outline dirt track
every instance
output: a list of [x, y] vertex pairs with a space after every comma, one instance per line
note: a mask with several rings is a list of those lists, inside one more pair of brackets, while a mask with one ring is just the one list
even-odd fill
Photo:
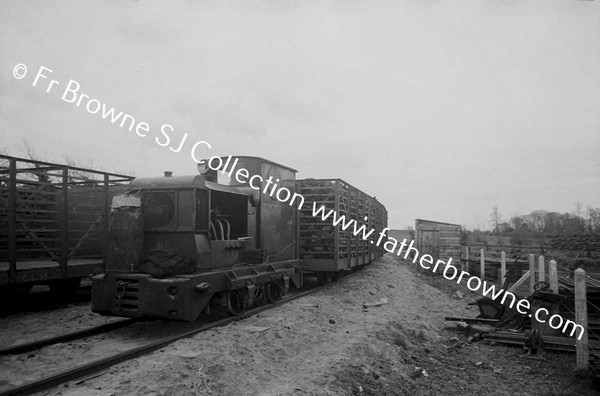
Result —
[[[586, 388], [584, 381], [579, 381], [571, 374], [575, 359], [573, 355], [548, 353], [545, 360], [533, 360], [520, 357], [523, 353], [522, 349], [482, 343], [465, 344], [466, 336], [444, 328], [450, 324], [442, 319], [447, 315], [473, 317], [477, 315], [475, 306], [468, 308], [465, 302], [477, 296], [468, 296], [466, 301], [451, 299], [448, 293], [428, 285], [429, 280], [416, 273], [410, 266], [385, 257], [377, 263], [351, 277], [345, 278], [322, 292], [248, 319], [180, 341], [155, 353], [114, 367], [104, 374], [81, 383], [59, 388], [50, 394], [75, 395], [302, 395], [506, 394], [582, 394]], [[386, 298], [390, 303], [364, 310], [363, 303], [375, 301]], [[449, 340], [453, 337], [460, 337], [458, 344]]]

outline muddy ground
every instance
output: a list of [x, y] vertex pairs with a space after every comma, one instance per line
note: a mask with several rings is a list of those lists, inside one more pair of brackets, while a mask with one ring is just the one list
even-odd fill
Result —
[[[547, 352], [544, 361], [521, 357], [525, 353], [519, 348], [481, 342], [466, 344], [466, 335], [446, 328], [452, 324], [444, 321], [444, 316], [476, 317], [478, 308], [466, 306], [477, 295], [468, 295], [462, 300], [450, 298], [453, 291], [443, 279], [433, 279], [416, 272], [412, 266], [385, 256], [380, 261], [316, 294], [221, 328], [213, 329], [189, 339], [181, 340], [150, 355], [126, 362], [86, 381], [64, 385], [52, 391], [52, 395], [412, 395], [468, 395], [493, 394], [502, 395], [597, 394], [589, 388], [590, 378], [574, 373], [575, 355]], [[365, 309], [363, 303], [388, 300], [385, 304]]]
[[43, 290], [34, 292], [20, 301], [11, 301], [10, 310], [0, 311], [0, 348], [8, 347], [81, 330], [95, 326], [120, 320], [120, 318], [98, 316], [90, 311], [90, 290], [84, 290], [66, 301], [57, 300], [50, 294]]

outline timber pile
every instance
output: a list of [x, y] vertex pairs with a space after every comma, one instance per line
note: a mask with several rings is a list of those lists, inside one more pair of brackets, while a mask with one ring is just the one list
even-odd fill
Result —
[[548, 235], [547, 238], [546, 246], [551, 249], [562, 250], [587, 251], [600, 252], [600, 235], [596, 234], [586, 234], [580, 235], [575, 234], [571, 235]]
[[[485, 258], [485, 280], [495, 281], [498, 280], [499, 272], [501, 265], [501, 260]], [[522, 260], [516, 260], [509, 257], [506, 261], [507, 268], [510, 267], [517, 266], [516, 271], [520, 274], [525, 272], [529, 269], [529, 265], [528, 261]], [[463, 258], [460, 262], [469, 264], [469, 272], [472, 276], [476, 276], [480, 277], [481, 272], [480, 269], [480, 258], [468, 259], [468, 260]]]
[[[600, 353], [600, 313], [596, 307], [600, 307], [600, 281], [588, 276], [587, 280], [588, 316], [588, 326], [586, 330], [589, 338], [590, 355], [595, 359], [600, 359], [600, 355], [596, 357], [596, 353]], [[566, 297], [565, 301], [561, 302], [560, 307], [560, 314], [564, 319], [575, 321], [574, 314], [575, 309], [574, 304], [574, 280], [567, 277], [559, 277], [560, 294]], [[524, 331], [504, 331], [498, 330], [484, 335], [483, 338], [488, 341], [524, 347], [528, 344], [529, 333]], [[570, 352], [575, 352], [576, 338], [567, 336], [552, 336], [544, 335], [543, 340], [544, 344], [543, 349], [548, 350]], [[598, 361], [598, 366], [600, 369], [600, 361]]]
[[[496, 331], [484, 335], [483, 338], [488, 341], [520, 346], [525, 347], [528, 337], [525, 332]], [[571, 337], [547, 336], [543, 336], [544, 346], [544, 350], [548, 350], [570, 352], [575, 353], [575, 348], [576, 338]], [[600, 340], [590, 340], [589, 345], [591, 350], [596, 350], [600, 351]]]

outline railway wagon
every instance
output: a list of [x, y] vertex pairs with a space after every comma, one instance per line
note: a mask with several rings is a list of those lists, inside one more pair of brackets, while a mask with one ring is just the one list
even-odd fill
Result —
[[376, 200], [348, 183], [340, 179], [305, 179], [296, 181], [297, 191], [308, 200], [314, 203], [317, 208], [322, 205], [328, 213], [331, 209], [335, 212], [338, 219], [344, 215], [344, 221], [356, 220], [358, 230], [361, 225], [365, 225], [365, 233], [374, 230], [370, 238], [365, 239], [362, 232], [355, 234], [353, 225], [344, 230], [341, 223], [334, 227], [332, 216], [327, 221], [323, 221], [320, 216], [313, 216], [313, 205], [306, 206], [298, 212], [298, 232], [297, 255], [302, 260], [305, 270], [316, 273], [321, 284], [336, 279], [340, 273], [363, 266], [382, 256], [383, 249], [370, 242], [373, 236], [377, 237], [379, 232], [387, 226], [387, 212], [384, 206]]
[[[363, 265], [380, 256], [382, 252], [356, 239], [338, 233], [318, 245], [334, 244], [340, 250], [336, 267], [328, 266], [327, 257], [321, 257], [319, 262], [307, 261], [302, 256], [319, 247], [302, 244], [303, 248], [299, 250], [297, 221], [304, 221], [303, 215], [298, 215], [297, 205], [275, 199], [272, 191], [257, 188], [252, 180], [272, 181], [288, 190], [290, 196], [311, 183], [304, 181], [296, 182], [294, 169], [257, 157], [240, 156], [221, 159], [222, 166], [211, 169], [204, 164], [199, 165], [200, 176], [174, 176], [166, 171], [164, 177], [133, 180], [129, 192], [114, 197], [111, 210], [107, 261], [105, 273], [92, 277], [92, 310], [100, 314], [130, 317], [150, 317], [190, 321], [215, 307], [224, 308], [232, 315], [241, 315], [261, 294], [267, 302], [274, 302], [287, 292], [290, 286], [301, 287], [305, 262], [314, 272], [331, 276], [338, 271]], [[373, 217], [368, 224], [379, 231], [388, 221], [384, 206], [342, 181], [333, 181], [342, 183], [349, 199], [334, 201], [348, 204], [348, 213], [353, 216], [367, 214]], [[242, 182], [236, 176], [221, 185], [217, 176], [224, 173], [231, 160], [249, 173]], [[312, 194], [307, 200], [316, 198]]]
[[[241, 315], [261, 293], [268, 302], [273, 302], [286, 293], [291, 284], [299, 288], [302, 283], [301, 262], [294, 256], [296, 209], [288, 204], [280, 202], [265, 192], [253, 189], [248, 183], [237, 183], [234, 177], [227, 185], [218, 183], [218, 169], [199, 168], [201, 174], [193, 176], [174, 176], [166, 171], [164, 177], [133, 180], [129, 193], [113, 198], [108, 249], [112, 252], [107, 258], [106, 273], [92, 277], [92, 310], [101, 314], [132, 317], [152, 317], [191, 321], [214, 306], [223, 307], [232, 315]], [[235, 157], [236, 165], [265, 180], [272, 179], [294, 192], [296, 170], [259, 157]]]
[[70, 166], [8, 156], [0, 155], [0, 289], [4, 292], [28, 292], [34, 284], [44, 284], [61, 294], [76, 290], [81, 278], [104, 270], [105, 237], [110, 199], [115, 194], [124, 190], [133, 177]]

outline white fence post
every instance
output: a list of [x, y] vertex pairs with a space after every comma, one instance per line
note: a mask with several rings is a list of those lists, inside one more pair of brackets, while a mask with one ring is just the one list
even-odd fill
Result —
[[484, 249], [480, 249], [480, 276], [481, 280], [484, 280], [485, 278], [485, 264]]
[[529, 261], [530, 281], [530, 294], [533, 294], [534, 290], [534, 286], [536, 282], [536, 276], [535, 259], [534, 254], [529, 254]]

